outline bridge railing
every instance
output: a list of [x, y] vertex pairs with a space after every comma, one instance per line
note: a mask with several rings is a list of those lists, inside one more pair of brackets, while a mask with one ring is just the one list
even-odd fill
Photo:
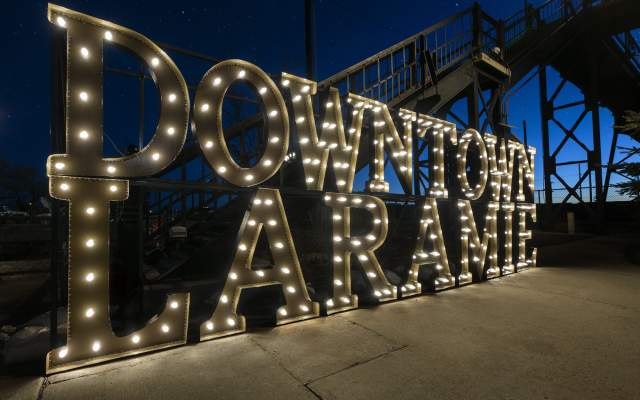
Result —
[[[565, 188], [552, 188], [552, 204], [577, 204], [581, 202]], [[596, 204], [596, 190], [595, 186], [581, 186], [575, 190], [579, 195], [583, 203], [588, 204]], [[620, 193], [612, 188], [607, 195], [606, 202], [627, 202], [635, 200], [631, 196]], [[545, 189], [536, 189], [534, 193], [533, 199], [536, 204], [545, 204]]]
[[393, 106], [412, 94], [432, 84], [435, 77], [455, 67], [468, 58], [475, 51], [483, 51], [491, 55], [495, 46], [502, 49], [510, 47], [529, 32], [548, 24], [567, 19], [579, 12], [586, 7], [596, 6], [610, 0], [549, 0], [538, 6], [529, 6], [503, 21], [493, 19], [476, 5], [450, 17], [320, 82], [318, 87], [322, 90], [332, 86], [338, 88], [341, 93], [350, 92], [379, 100]]
[[332, 86], [338, 88], [341, 93], [351, 92], [381, 101], [391, 105], [396, 104], [417, 91], [433, 84], [433, 77], [456, 66], [469, 57], [475, 49], [491, 49], [499, 44], [501, 33], [498, 22], [474, 6], [450, 17], [320, 82], [318, 87], [322, 90]]
[[599, 6], [612, 0], [548, 0], [538, 6], [528, 5], [526, 7], [505, 20], [505, 44], [508, 48], [529, 32], [534, 31], [545, 25], [568, 19], [587, 8]]
[[532, 5], [528, 5], [523, 9], [505, 20], [505, 43], [508, 48], [529, 32], [534, 31], [545, 25], [567, 18], [575, 13], [581, 6], [581, 0], [549, 0], [536, 7]]

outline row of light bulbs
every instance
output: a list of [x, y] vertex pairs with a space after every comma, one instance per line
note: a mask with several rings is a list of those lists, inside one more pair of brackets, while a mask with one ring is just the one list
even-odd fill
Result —
[[[382, 143], [388, 143], [393, 147], [392, 160], [406, 186], [410, 188], [412, 172], [411, 123], [416, 122], [418, 126], [418, 136], [422, 137], [428, 129], [432, 129], [435, 145], [432, 150], [435, 158], [430, 196], [438, 198], [446, 198], [448, 193], [444, 187], [443, 134], [448, 131], [453, 145], [456, 141], [454, 123], [423, 115], [418, 115], [414, 112], [400, 109], [398, 116], [404, 121], [405, 132], [401, 140], [385, 104], [368, 98], [357, 98], [354, 107], [354, 114], [359, 114], [358, 109], [370, 109], [377, 114], [383, 111], [383, 118], [374, 122], [377, 139], [373, 140], [376, 148], [374, 163], [375, 172], [373, 181], [369, 182], [368, 189], [375, 191], [388, 191], [388, 184], [384, 180], [384, 171]], [[299, 102], [305, 96], [305, 103], [310, 104], [310, 96], [315, 93], [315, 83], [289, 74], [283, 74], [282, 86], [292, 87], [291, 82], [297, 83], [298, 94], [292, 94], [293, 103]], [[458, 167], [464, 194], [471, 199], [478, 198], [477, 193], [483, 189], [487, 174], [482, 160], [481, 183], [471, 189], [460, 171], [466, 164], [466, 150], [462, 156], [459, 150], [458, 155]], [[533, 181], [532, 166], [526, 162], [527, 157], [519, 150], [519, 163], [529, 183], [529, 187], [533, 190]], [[303, 157], [303, 163], [326, 169], [326, 155], [322, 157]], [[314, 121], [312, 110], [297, 110], [294, 106], [294, 114], [312, 114], [307, 116], [301, 115], [296, 118], [296, 122]], [[465, 141], [470, 135], [481, 149], [481, 160], [487, 157], [480, 136], [466, 132], [462, 137]], [[339, 97], [335, 96], [325, 103], [326, 108], [334, 108], [339, 111]], [[344, 169], [354, 168], [354, 162], [338, 162], [333, 163], [335, 168]], [[345, 188], [349, 180], [339, 179], [337, 188], [350, 192], [352, 188]], [[324, 121], [323, 129], [336, 130], [337, 122]], [[312, 140], [301, 132], [299, 142], [302, 148]], [[219, 76], [214, 76], [210, 81], [214, 87], [220, 87], [223, 79]], [[159, 68], [161, 64], [159, 57], [152, 57], [149, 62], [153, 68]], [[240, 69], [236, 75], [236, 79], [245, 79], [248, 75], [246, 69]], [[85, 47], [81, 47], [80, 56], [84, 59], [89, 59], [90, 51]], [[89, 94], [85, 91], [79, 91], [79, 97], [82, 102], [89, 101]], [[224, 177], [228, 168], [223, 165], [213, 168]], [[247, 172], [244, 176], [245, 183], [253, 183], [254, 175]], [[211, 150], [214, 146], [213, 140], [205, 140], [203, 148]], [[116, 166], [110, 165], [106, 168], [108, 175], [114, 175], [117, 171]], [[306, 182], [310, 184], [317, 182], [321, 184], [320, 180], [313, 176], [307, 176]], [[162, 158], [160, 152], [153, 152], [150, 157], [154, 161], [158, 161]], [[55, 162], [55, 170], [62, 171], [65, 167], [65, 162]], [[210, 106], [207, 102], [200, 105], [201, 112], [210, 112]], [[268, 117], [273, 118], [278, 115], [278, 109], [268, 109]], [[61, 27], [66, 27], [66, 20], [59, 15], [56, 20]], [[81, 139], [88, 140], [89, 134], [85, 129], [79, 133]], [[330, 142], [327, 149], [337, 149], [339, 140]], [[177, 100], [176, 93], [169, 93], [168, 99], [171, 104]], [[269, 167], [273, 165], [273, 161], [267, 158], [262, 161], [262, 165]], [[318, 147], [324, 147], [327, 142], [316, 138], [315, 143]], [[273, 136], [269, 142], [277, 144], [280, 140], [280, 136]], [[175, 134], [175, 128], [171, 126], [166, 129], [168, 135]], [[259, 94], [267, 93], [267, 86], [260, 86]], [[343, 151], [352, 151], [354, 146], [343, 146]], [[350, 128], [350, 134], [361, 129], [361, 124], [359, 128]], [[535, 154], [535, 150], [531, 147], [527, 150], [531, 155]], [[108, 30], [104, 35], [113, 38], [113, 34]], [[348, 102], [352, 102], [355, 96], [349, 96]], [[523, 201], [523, 197], [519, 195], [518, 200]], [[496, 160], [494, 155], [489, 161]], [[492, 182], [492, 186], [496, 186], [496, 182]]]
[[[384, 179], [384, 147], [388, 147], [394, 168], [404, 185], [411, 187], [413, 123], [417, 128], [418, 137], [424, 137], [427, 131], [433, 132], [435, 162], [432, 197], [447, 197], [444, 185], [444, 135], [448, 134], [451, 144], [456, 144], [455, 124], [405, 110], [399, 111], [403, 129], [402, 136], [397, 130], [387, 106], [380, 102], [351, 94], [346, 99], [353, 107], [348, 136], [344, 130], [339, 92], [332, 88], [324, 105], [325, 113], [321, 138], [317, 136], [311, 98], [317, 91], [316, 83], [284, 73], [281, 85], [290, 89], [303, 164], [308, 188], [321, 190], [328, 158], [331, 153], [339, 193], [325, 195], [325, 203], [333, 209], [334, 263], [333, 297], [325, 301], [329, 313], [357, 307], [357, 298], [350, 290], [350, 254], [355, 253], [373, 287], [372, 295], [382, 301], [397, 299], [397, 288], [388, 282], [374, 252], [384, 242], [388, 227], [386, 209], [381, 199], [363, 195], [351, 195], [364, 111], [369, 109], [374, 115], [374, 173], [368, 186], [371, 191], [388, 191], [388, 183]], [[194, 128], [209, 161], [221, 162], [213, 166], [224, 178], [240, 186], [254, 186], [271, 177], [285, 160], [289, 137], [288, 116], [284, 101], [275, 83], [261, 70], [252, 64], [238, 60], [230, 60], [216, 65], [205, 74], [194, 105]], [[318, 304], [309, 300], [279, 193], [268, 189], [259, 189], [243, 229], [232, 269], [214, 314], [201, 327], [202, 335], [223, 335], [244, 330], [244, 318], [235, 314], [238, 288], [282, 282], [288, 304], [278, 309], [279, 324], [318, 316]], [[228, 87], [236, 79], [244, 79], [255, 85], [266, 106], [269, 135], [267, 150], [256, 167], [240, 169], [229, 156], [219, 120], [210, 123]], [[108, 177], [145, 175], [125, 163], [147, 158], [154, 167], [139, 163], [147, 171], [162, 169], [177, 156], [184, 142], [189, 101], [184, 80], [166, 54], [155, 45], [146, 58], [154, 74], [173, 76], [177, 82], [161, 88], [162, 108], [172, 115], [158, 126], [166, 136], [182, 139], [171, 143], [155, 134], [152, 143], [131, 159], [101, 160]], [[174, 345], [185, 340], [186, 328], [180, 330], [176, 320], [188, 321], [188, 296], [171, 295], [166, 312], [156, 322], [127, 337], [128, 344], [108, 336], [88, 340], [88, 345], [97, 360], [158, 347], [158, 342]], [[96, 254], [107, 254], [102, 266], [77, 265], [77, 259], [69, 260], [74, 279], [90, 290], [76, 288], [88, 298], [80, 315], [70, 315], [70, 323], [80, 325], [109, 320], [105, 308], [90, 300], [95, 288], [108, 286], [108, 237], [80, 230], [69, 233], [83, 238], [83, 249], [74, 248], [78, 260], [89, 259]], [[52, 196], [72, 201], [72, 208], [84, 203], [81, 214], [73, 212], [76, 217], [100, 220], [108, 213], [108, 201], [126, 199], [120, 184], [93, 179], [106, 193], [77, 190], [75, 185], [83, 186], [88, 178], [52, 178]], [[433, 263], [438, 273], [434, 283], [438, 289], [455, 284], [446, 260], [446, 251], [440, 233], [428, 234], [433, 251], [416, 248], [414, 263]], [[253, 271], [248, 266], [261, 227], [266, 228], [278, 269]], [[71, 13], [71, 19], [93, 26], [102, 39], [127, 44], [126, 40], [146, 38], [92, 17]], [[64, 157], [52, 156], [49, 170], [51, 175], [81, 175], [94, 165], [76, 161], [77, 154], [69, 154]], [[55, 359], [50, 359], [48, 367], [59, 368], [91, 358], [84, 349], [73, 346], [76, 338], [70, 337], [68, 345], [58, 350]], [[349, 230], [350, 208], [363, 208], [371, 213], [374, 229], [362, 237], [352, 237]], [[80, 110], [101, 106], [95, 94], [85, 87], [70, 84], [69, 103]], [[78, 57], [78, 69], [100, 61], [91, 45], [76, 40], [71, 57]], [[518, 149], [520, 177], [533, 186], [533, 164], [527, 163], [527, 153], [535, 155], [535, 149]], [[524, 243], [530, 236], [523, 221], [528, 212], [535, 220], [535, 209], [518, 206], [520, 225], [519, 246], [524, 250]], [[96, 133], [87, 127], [74, 127], [75, 131], [67, 132], [72, 141], [91, 143]], [[434, 200], [423, 208], [430, 211], [423, 219], [423, 238], [427, 238], [427, 227], [439, 224]], [[410, 279], [400, 290], [406, 296], [422, 290], [413, 266]], [[66, 29], [70, 24], [61, 7], [49, 5], [58, 25]], [[533, 264], [522, 250], [517, 266]], [[461, 283], [472, 278], [470, 272], [463, 272], [458, 278]], [[100, 201], [82, 201], [91, 196], [99, 196]]]

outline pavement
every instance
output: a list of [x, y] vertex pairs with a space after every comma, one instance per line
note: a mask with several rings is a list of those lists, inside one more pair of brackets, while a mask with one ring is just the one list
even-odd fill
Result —
[[539, 268], [461, 288], [336, 315], [197, 344], [52, 376], [46, 379], [35, 377], [0, 377], [0, 399], [222, 399], [610, 399], [640, 399], [640, 266], [627, 263], [622, 256], [625, 241], [618, 238], [596, 237], [540, 248]]

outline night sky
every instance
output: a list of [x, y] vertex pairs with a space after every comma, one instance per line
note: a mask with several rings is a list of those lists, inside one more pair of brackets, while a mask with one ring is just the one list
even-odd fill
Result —
[[[107, 20], [140, 32], [156, 42], [163, 42], [210, 55], [219, 59], [240, 58], [255, 63], [269, 73], [277, 74], [283, 71], [305, 76], [304, 25], [304, 0], [271, 2], [261, 1], [114, 1], [61, 1], [57, 4]], [[47, 3], [39, 1], [4, 0], [0, 27], [2, 52], [0, 98], [0, 157], [15, 163], [35, 166], [43, 174], [46, 157], [49, 153], [50, 61], [50, 30], [55, 28], [46, 19]], [[316, 9], [316, 79], [321, 80], [443, 19], [472, 5], [472, 0], [354, 1], [325, 0], [317, 2]], [[509, 101], [509, 124], [516, 126], [513, 132], [521, 137], [522, 120], [527, 120], [529, 143], [539, 149], [536, 164], [536, 188], [542, 189], [542, 168], [538, 90], [536, 77]], [[524, 0], [480, 0], [481, 7], [495, 18], [506, 18], [522, 8]], [[601, 115], [603, 134], [603, 161], [608, 153], [612, 122], [610, 113], [603, 109]], [[188, 83], [195, 84], [210, 65], [202, 64], [189, 71], [182, 70]], [[137, 122], [134, 113], [123, 112], [121, 123], [130, 123], [130, 142], [136, 142]], [[115, 95], [135, 105], [137, 100], [128, 96], [136, 93], [135, 81]], [[569, 101], [578, 96], [577, 89], [571, 88], [560, 98]], [[575, 180], [577, 168], [564, 172], [570, 182]], [[571, 151], [558, 159], [577, 159], [577, 153]], [[591, 132], [589, 121], [581, 125], [581, 129]], [[105, 114], [110, 107], [105, 96]], [[579, 110], [566, 112], [568, 118]], [[181, 61], [173, 58], [182, 69]]]

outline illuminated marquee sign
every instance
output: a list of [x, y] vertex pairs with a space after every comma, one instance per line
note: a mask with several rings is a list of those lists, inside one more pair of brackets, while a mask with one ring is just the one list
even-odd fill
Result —
[[[527, 258], [526, 241], [532, 237], [526, 223], [528, 217], [535, 221], [535, 206], [525, 202], [525, 191], [533, 192], [534, 148], [471, 129], [458, 133], [453, 123], [404, 109], [390, 110], [385, 103], [351, 94], [341, 98], [337, 89], [330, 88], [322, 105], [325, 109], [323, 121], [315, 119], [313, 104], [317, 91], [317, 83], [284, 72], [278, 85], [256, 65], [238, 59], [219, 62], [204, 75], [196, 91], [192, 109], [184, 77], [168, 55], [148, 38], [115, 24], [50, 4], [49, 21], [67, 32], [66, 154], [51, 154], [47, 162], [51, 196], [69, 202], [68, 316], [66, 345], [47, 353], [48, 374], [186, 343], [190, 293], [169, 294], [163, 311], [140, 329], [126, 336], [115, 336], [109, 318], [109, 203], [128, 199], [129, 179], [157, 174], [175, 160], [184, 145], [190, 118], [204, 157], [219, 176], [238, 187], [256, 187], [254, 198], [242, 221], [227, 280], [212, 315], [199, 327], [200, 341], [245, 332], [245, 318], [237, 312], [238, 300], [244, 288], [280, 284], [286, 303], [276, 311], [278, 325], [358, 308], [358, 297], [351, 289], [351, 260], [360, 264], [378, 301], [384, 302], [422, 293], [425, 282], [419, 275], [420, 266], [432, 265], [435, 275], [428, 284], [440, 290], [511, 273], [523, 268], [535, 266], [536, 250]], [[294, 127], [307, 191], [323, 191], [327, 169], [332, 168], [338, 193], [323, 193], [323, 203], [332, 215], [331, 235], [332, 245], [332, 294], [321, 303], [313, 301], [308, 294], [279, 190], [257, 187], [279, 171], [290, 145], [290, 125]], [[161, 105], [155, 134], [146, 147], [127, 157], [103, 158], [103, 56], [104, 45], [120, 45], [145, 61], [160, 93]], [[396, 287], [386, 277], [375, 252], [384, 242], [389, 228], [386, 204], [373, 193], [390, 191], [385, 176], [385, 153], [405, 192], [410, 193], [413, 179], [413, 140], [428, 140], [432, 155], [430, 195], [420, 202], [419, 228], [406, 282]], [[251, 168], [240, 167], [231, 157], [224, 136], [221, 110], [226, 91], [239, 79], [254, 86], [264, 106], [267, 142], [261, 159]], [[456, 201], [459, 221], [459, 243], [454, 243], [460, 255], [454, 272], [445, 245], [437, 199], [449, 199], [445, 175], [456, 173], [461, 195]], [[352, 192], [365, 115], [372, 117], [372, 179], [366, 183], [367, 194]], [[264, 228], [275, 264], [271, 269], [252, 270], [253, 253]], [[364, 209], [373, 229], [361, 236], [351, 235], [352, 209]], [[473, 185], [469, 182], [467, 157], [477, 157], [480, 180]], [[455, 146], [455, 171], [445, 171], [445, 148]], [[486, 209], [483, 222], [473, 215], [472, 202], [481, 199]], [[514, 200], [510, 191], [515, 177], [518, 190]], [[517, 233], [512, 230], [514, 213], [517, 217]], [[470, 144], [478, 151], [469, 153]], [[515, 234], [517, 250], [512, 249]], [[499, 237], [498, 226], [505, 228]]]

